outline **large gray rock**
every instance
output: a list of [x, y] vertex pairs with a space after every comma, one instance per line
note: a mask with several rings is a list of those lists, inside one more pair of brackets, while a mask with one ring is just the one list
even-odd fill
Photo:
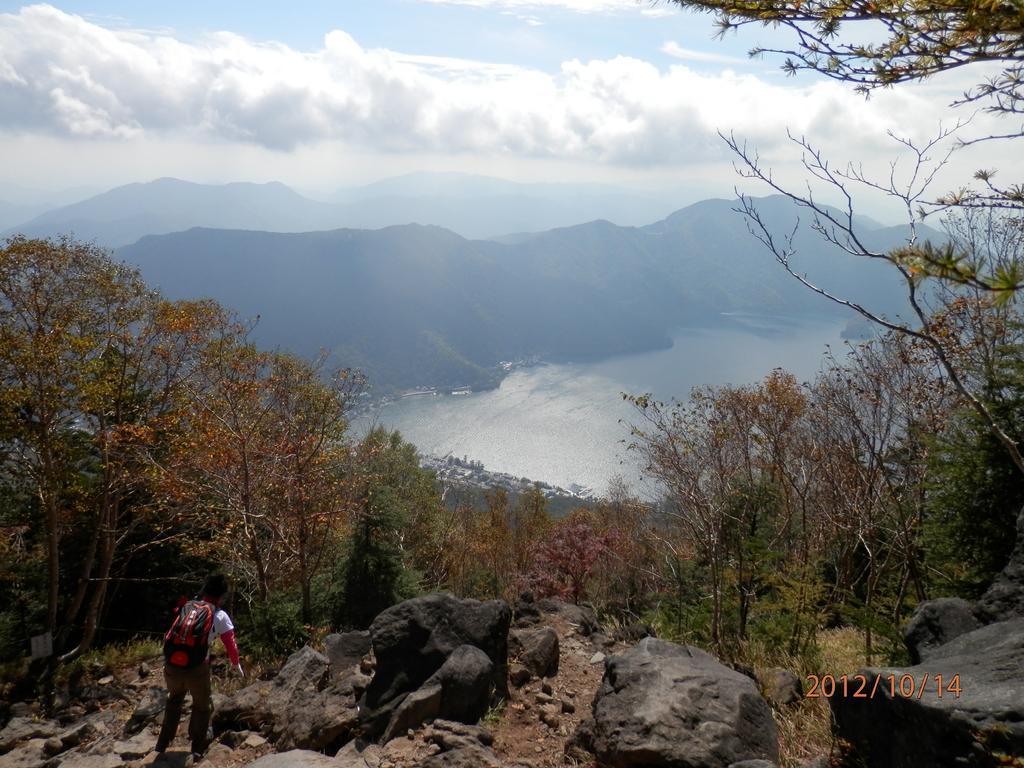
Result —
[[977, 629], [982, 624], [975, 615], [972, 604], [960, 598], [940, 598], [921, 603], [915, 610], [904, 629], [904, 640], [909, 651], [912, 664], [917, 664], [928, 658], [935, 649], [962, 635]]
[[394, 710], [409, 693], [418, 689], [437, 672], [460, 646], [471, 646], [482, 651], [491, 664], [489, 685], [500, 696], [507, 696], [508, 634], [511, 612], [507, 603], [495, 600], [483, 602], [469, 599], [459, 599], [449, 594], [434, 594], [403, 602], [384, 611], [375, 618], [369, 629], [377, 665], [375, 673], [360, 702], [366, 733], [376, 737], [384, 730]]
[[559, 638], [557, 633], [552, 627], [544, 626], [531, 629], [513, 629], [509, 636], [509, 646], [510, 654], [518, 658], [519, 663], [537, 677], [552, 677], [557, 675], [559, 664]]
[[575, 626], [579, 634], [586, 636], [599, 632], [601, 628], [594, 610], [589, 606], [570, 603], [562, 600], [551, 598], [541, 599], [537, 604], [538, 609], [545, 614], [558, 615]]
[[272, 681], [262, 681], [247, 687], [220, 703], [215, 710], [214, 725], [218, 731], [229, 729], [260, 729], [272, 739], [280, 749], [300, 748], [318, 750], [330, 748], [346, 738], [359, 721], [350, 678], [332, 681], [327, 657], [307, 646], [293, 654]]
[[976, 609], [981, 618], [987, 623], [1002, 621], [1024, 616], [1024, 510], [1022, 510], [1017, 521], [1017, 543], [1009, 561], [1002, 572], [979, 600]]
[[439, 716], [447, 720], [470, 724], [476, 723], [487, 711], [492, 691], [494, 665], [486, 654], [476, 646], [464, 645], [455, 649], [439, 670], [428, 680], [428, 684], [433, 683], [440, 684], [443, 692]]
[[331, 634], [324, 638], [325, 653], [330, 662], [333, 673], [337, 676], [342, 676], [356, 666], [371, 649], [371, 639], [368, 631], [353, 631], [336, 634]]
[[593, 723], [587, 739], [601, 764], [614, 768], [645, 766], [649, 768], [726, 768], [734, 763], [756, 759], [778, 760], [777, 730], [770, 709], [751, 679], [730, 669], [702, 650], [647, 637], [632, 649], [608, 658], [603, 681], [593, 703]]
[[476, 723], [485, 713], [488, 708], [492, 686], [493, 664], [484, 652], [474, 646], [464, 645], [454, 650], [439, 670], [418, 689], [404, 698], [394, 711], [382, 738], [385, 742], [435, 718], [469, 724]]
[[[871, 696], [860, 698], [835, 696], [831, 701], [839, 734], [853, 745], [862, 760], [874, 768], [923, 768], [942, 765], [985, 766], [994, 764], [992, 753], [999, 752], [1024, 757], [1024, 617], [979, 628], [931, 651], [924, 663], [906, 668], [863, 669]], [[899, 695], [899, 681], [904, 674], [914, 679], [914, 696], [905, 698]], [[941, 674], [945, 690], [940, 698], [937, 693], [937, 676]], [[947, 689], [955, 678], [960, 690], [959, 698]], [[893, 697], [889, 675], [895, 675], [896, 693]]]
[[436, 718], [440, 713], [443, 694], [442, 686], [438, 683], [426, 683], [418, 689], [407, 695], [395, 709], [381, 739], [384, 743], [398, 736], [404, 735], [407, 731]]

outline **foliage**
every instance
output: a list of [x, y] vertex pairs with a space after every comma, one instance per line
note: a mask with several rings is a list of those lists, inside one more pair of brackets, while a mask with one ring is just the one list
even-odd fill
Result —
[[[797, 35], [795, 49], [756, 48], [750, 55], [769, 53], [786, 55], [784, 71], [812, 70], [838, 80], [854, 83], [860, 91], [921, 79], [968, 64], [996, 62], [1003, 67], [1002, 72], [965, 96], [965, 101], [990, 100], [990, 110], [1016, 114], [1024, 109], [1020, 61], [1024, 56], [1024, 42], [1019, 34], [1024, 15], [1018, 3], [995, 0], [943, 0], [934, 3], [917, 0], [883, 0], [866, 4], [849, 0], [788, 0], [781, 2], [722, 0], [672, 0], [678, 4], [715, 13], [721, 34], [741, 25], [753, 23], [787, 27]], [[864, 35], [858, 40], [844, 34], [856, 26]]]
[[416, 550], [430, 550], [429, 540], [424, 541], [430, 528], [431, 514], [441, 507], [432, 475], [419, 467], [415, 448], [396, 433], [374, 428], [361, 442], [353, 455], [354, 499], [353, 519], [344, 558], [338, 571], [338, 586], [333, 609], [333, 622], [339, 626], [365, 628], [382, 609], [416, 594], [419, 581], [414, 565], [417, 559]]
[[598, 531], [590, 515], [580, 510], [555, 524], [541, 544], [534, 561], [530, 584], [536, 594], [541, 597], [555, 596], [567, 599], [577, 604], [586, 598], [588, 585], [602, 556], [609, 548], [610, 541]]
[[[1015, 521], [1024, 503], [1024, 480], [998, 441], [974, 412], [965, 410], [956, 415], [949, 426], [936, 440], [936, 449], [931, 459], [931, 484], [925, 530], [927, 562], [938, 591], [974, 598], [986, 589], [1008, 560], [1016, 541], [1005, 532], [1014, 530]], [[1014, 426], [1014, 439], [1021, 439], [1018, 425], [1024, 423], [1024, 369], [1019, 358], [1020, 350], [1015, 348], [995, 373], [987, 388], [994, 411], [1003, 422]]]

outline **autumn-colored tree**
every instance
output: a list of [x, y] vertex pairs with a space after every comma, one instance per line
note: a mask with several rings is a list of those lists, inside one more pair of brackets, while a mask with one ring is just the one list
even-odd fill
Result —
[[592, 515], [587, 510], [577, 510], [554, 525], [538, 546], [530, 582], [535, 593], [540, 596], [558, 596], [578, 604], [588, 596], [588, 585], [609, 543], [596, 529]]
[[321, 360], [311, 364], [289, 355], [275, 354], [272, 358], [269, 384], [273, 418], [270, 449], [277, 457], [272, 483], [282, 541], [293, 563], [301, 593], [301, 612], [303, 623], [310, 624], [313, 619], [311, 588], [315, 576], [323, 570], [325, 560], [340, 532], [340, 524], [348, 517], [350, 501], [347, 485], [351, 480], [348, 467], [349, 449], [346, 443], [347, 413], [353, 397], [362, 391], [364, 382], [361, 376], [351, 371], [341, 371], [328, 378], [324, 374]]
[[348, 454], [343, 441], [347, 424], [345, 416], [351, 395], [359, 389], [358, 378], [346, 374], [327, 381], [318, 366], [281, 352], [267, 353], [255, 348], [238, 322], [226, 321], [206, 344], [177, 408], [172, 446], [164, 460], [157, 461], [165, 505], [178, 511], [180, 521], [196, 527], [193, 543], [203, 554], [225, 565], [239, 580], [244, 596], [265, 607], [276, 588], [297, 582], [302, 594], [302, 616], [311, 618], [311, 581], [325, 566], [325, 553], [346, 520], [349, 500], [344, 490]]
[[[102, 249], [66, 238], [35, 240], [17, 237], [7, 241], [0, 251], [0, 407], [5, 416], [4, 475], [31, 483], [38, 504], [45, 541], [47, 582], [47, 628], [55, 634], [55, 645], [65, 661], [87, 649], [94, 640], [120, 549], [149, 510], [146, 497], [147, 475], [142, 453], [159, 440], [173, 395], [185, 376], [213, 307], [202, 303], [168, 303], [148, 289], [135, 271], [112, 261]], [[62, 541], [68, 531], [75, 534], [77, 577], [62, 585]], [[64, 649], [73, 627], [82, 624], [75, 647]]]

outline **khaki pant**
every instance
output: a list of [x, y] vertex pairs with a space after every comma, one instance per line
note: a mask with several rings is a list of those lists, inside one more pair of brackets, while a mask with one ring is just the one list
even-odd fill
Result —
[[212, 713], [211, 674], [209, 663], [203, 663], [196, 667], [188, 669], [165, 665], [164, 672], [168, 696], [163, 722], [157, 745], [158, 749], [166, 749], [175, 737], [180, 719], [185, 695], [189, 693], [193, 699], [188, 731], [191, 742], [191, 752], [203, 754], [207, 745], [207, 731]]

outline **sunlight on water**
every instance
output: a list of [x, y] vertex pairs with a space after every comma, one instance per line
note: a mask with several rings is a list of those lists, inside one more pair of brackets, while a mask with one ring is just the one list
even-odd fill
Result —
[[[658, 399], [686, 396], [692, 387], [710, 384], [747, 384], [758, 380], [778, 366], [791, 371], [802, 381], [814, 377], [827, 344], [839, 348], [842, 325], [832, 320], [820, 325], [789, 323], [777, 319], [742, 317], [729, 329], [689, 329], [679, 332], [671, 349], [585, 364], [550, 364], [511, 373], [496, 390], [460, 397], [414, 397], [391, 403], [373, 414], [375, 422], [399, 430], [424, 453], [439, 456], [450, 454], [482, 461], [488, 470], [505, 472], [566, 487], [576, 483], [603, 494], [611, 477], [619, 474], [636, 485], [640, 474], [636, 457], [625, 449], [629, 436], [628, 423], [636, 418], [633, 410], [620, 394], [652, 392]], [[370, 419], [362, 419], [356, 428], [365, 428]]]

